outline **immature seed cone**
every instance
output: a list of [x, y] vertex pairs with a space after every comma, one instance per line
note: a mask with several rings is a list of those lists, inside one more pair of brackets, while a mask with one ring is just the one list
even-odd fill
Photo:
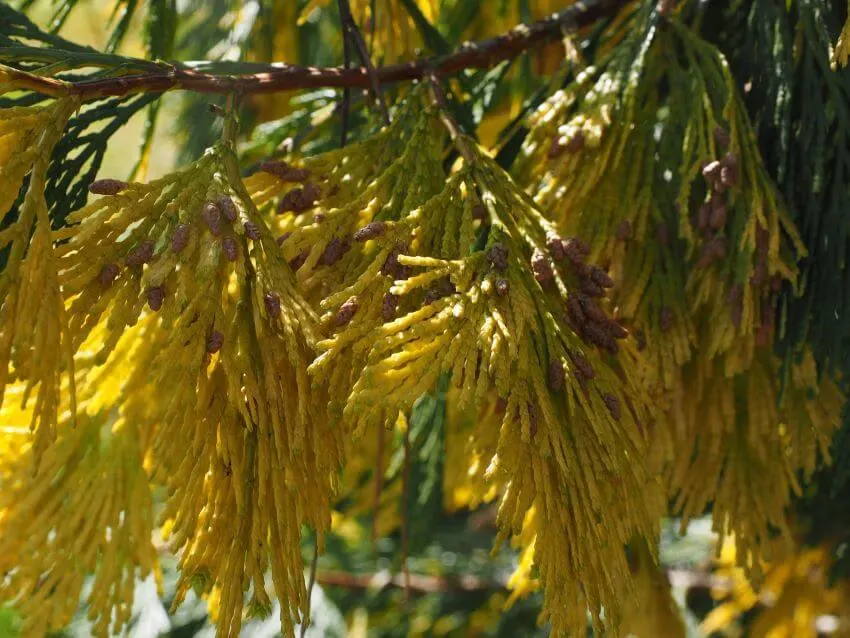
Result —
[[567, 256], [564, 250], [563, 239], [556, 233], [549, 232], [546, 236], [546, 243], [547, 249], [554, 260], [560, 262]]
[[125, 264], [129, 267], [137, 267], [149, 262], [150, 262], [153, 257], [155, 245], [153, 241], [145, 240], [129, 252], [125, 260]]
[[148, 305], [151, 310], [155, 312], [161, 309], [164, 301], [165, 295], [164, 287], [160, 286], [150, 287], [145, 291], [145, 293]]
[[561, 145], [560, 138], [556, 136], [552, 140], [548, 152], [548, 157], [551, 159], [555, 159], [563, 155], [566, 150], [565, 145]]
[[289, 212], [301, 213], [313, 207], [320, 195], [320, 191], [318, 187], [311, 183], [307, 183], [303, 187], [294, 189], [285, 194], [281, 199], [277, 209], [278, 214]]
[[554, 272], [548, 259], [542, 251], [536, 250], [531, 258], [531, 264], [535, 279], [539, 282], [543, 283], [552, 279], [554, 275]]
[[711, 212], [709, 220], [709, 227], [713, 230], [721, 230], [726, 224], [728, 212], [726, 206], [720, 198], [717, 197], [712, 200]]
[[362, 242], [379, 237], [386, 231], [386, 223], [379, 221], [375, 221], [368, 224], [354, 233], [353, 238], [355, 242]]
[[497, 243], [492, 245], [487, 255], [487, 258], [494, 268], [498, 270], [503, 270], [507, 268], [508, 264], [508, 250], [501, 244]]
[[739, 173], [737, 157], [733, 153], [729, 153], [723, 158], [719, 176], [720, 181], [726, 188], [731, 188], [737, 185], [739, 176]]
[[126, 189], [128, 185], [126, 182], [120, 180], [108, 178], [96, 180], [89, 184], [88, 190], [93, 194], [102, 195], [114, 195]]
[[119, 274], [119, 268], [115, 263], [104, 264], [97, 279], [101, 285], [106, 288], [110, 287]]
[[238, 257], [238, 248], [236, 240], [233, 236], [228, 235], [222, 239], [222, 251], [228, 261], [235, 262]]
[[566, 143], [565, 149], [571, 153], [575, 153], [582, 150], [585, 145], [585, 134], [581, 131], [577, 131], [570, 140]]
[[550, 362], [548, 373], [548, 383], [550, 388], [553, 392], [557, 392], [563, 389], [565, 381], [565, 370], [563, 365], [559, 360], [554, 360]]
[[452, 294], [457, 291], [456, 290], [455, 286], [448, 277], [443, 277], [433, 284], [426, 293], [424, 300], [425, 305], [428, 305]]
[[253, 241], [259, 241], [261, 236], [259, 228], [254, 223], [250, 221], [246, 221], [243, 226], [246, 236]]
[[189, 225], [181, 223], [176, 226], [171, 238], [171, 247], [172, 251], [178, 254], [184, 250], [188, 243], [191, 231]]
[[227, 195], [222, 195], [217, 201], [218, 207], [226, 219], [230, 222], [235, 221], [238, 215], [238, 212], [236, 206], [231, 197]]
[[356, 296], [352, 296], [341, 306], [335, 318], [335, 327], [341, 327], [347, 325], [357, 312], [360, 306], [358, 298]]
[[308, 169], [292, 167], [292, 166], [283, 161], [269, 160], [265, 160], [259, 165], [259, 170], [273, 174], [281, 180], [287, 182], [302, 182], [306, 180], [310, 177], [310, 172]]
[[213, 329], [207, 338], [206, 345], [206, 351], [211, 354], [219, 352], [224, 342], [224, 335], [220, 331]]
[[610, 394], [606, 394], [603, 396], [603, 400], [611, 415], [614, 420], [619, 421], [621, 417], [621, 413], [620, 404], [619, 400], [614, 396]]
[[221, 211], [216, 203], [212, 202], [206, 202], [202, 210], [202, 217], [212, 235], [219, 236], [222, 230], [221, 215]]
[[391, 293], [386, 293], [383, 298], [382, 302], [381, 317], [384, 322], [389, 322], [395, 318], [399, 301], [399, 297]]
[[328, 244], [321, 258], [321, 265], [330, 266], [340, 260], [351, 247], [351, 241], [350, 237], [340, 238], [335, 236]]
[[721, 163], [717, 160], [713, 160], [705, 165], [702, 170], [703, 177], [710, 182], [715, 182], [719, 178], [721, 167]]
[[279, 294], [272, 292], [264, 294], [264, 304], [267, 312], [274, 317], [280, 315], [281, 311], [281, 300]]

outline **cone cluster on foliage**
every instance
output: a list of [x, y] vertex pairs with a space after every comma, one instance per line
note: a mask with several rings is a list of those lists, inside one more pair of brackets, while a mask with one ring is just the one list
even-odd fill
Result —
[[[420, 399], [439, 387], [449, 402], [443, 491], [448, 509], [498, 501], [498, 543], [511, 539], [522, 555], [510, 584], [514, 599], [542, 586], [553, 635], [581, 635], [589, 619], [596, 629], [641, 631], [649, 624], [683, 632], [652, 548], [669, 502], [685, 524], [711, 507], [715, 530], [734, 539], [737, 563], [756, 581], [765, 562], [793, 545], [786, 509], [828, 453], [845, 397], [804, 342], [778, 355], [780, 297], [797, 294], [805, 246], [759, 151], [756, 133], [724, 56], [681, 22], [653, 6], [631, 10], [627, 29], [616, 23], [597, 63], [570, 76], [530, 117], [528, 134], [509, 173], [471, 137], [459, 133], [428, 81], [406, 90], [389, 124], [363, 140], [317, 155], [265, 161], [243, 179], [234, 140], [235, 114], [227, 113], [224, 138], [187, 167], [148, 183], [102, 178], [90, 183], [91, 201], [52, 225], [45, 196], [51, 157], [81, 99], [69, 95], [0, 111], [0, 369], [0, 598], [20, 608], [28, 636], [61, 629], [76, 611], [87, 575], [95, 578], [86, 600], [97, 636], [120, 632], [130, 619], [135, 574], [159, 574], [152, 535], [156, 529], [180, 559], [176, 608], [192, 588], [213, 603], [219, 636], [237, 635], [244, 617], [268, 615], [276, 595], [285, 636], [310, 617], [300, 542], [304, 526], [314, 531], [320, 552], [338, 502], [363, 513], [400, 497], [398, 488], [382, 490], [388, 429], [411, 433]], [[165, 506], [154, 513], [154, 489], [165, 487]], [[833, 57], [846, 61], [844, 36]], [[395, 519], [380, 528], [382, 534], [405, 522]]]

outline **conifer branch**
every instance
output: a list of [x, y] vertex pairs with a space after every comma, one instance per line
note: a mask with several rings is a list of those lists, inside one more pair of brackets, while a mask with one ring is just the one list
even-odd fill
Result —
[[[202, 72], [185, 63], [170, 64], [160, 63], [157, 70], [125, 76], [75, 82], [65, 82], [28, 74], [27, 88], [52, 96], [75, 94], [85, 101], [108, 96], [121, 96], [143, 92], [161, 92], [177, 89], [214, 94], [240, 93], [245, 94], [265, 94], [292, 90], [318, 88], [372, 88], [372, 80], [368, 69], [362, 66], [348, 69], [337, 67], [308, 67], [279, 63], [247, 66], [256, 72], [245, 74], [218, 74]], [[627, 0], [588, 0], [530, 24], [522, 24], [499, 36], [463, 45], [452, 53], [399, 64], [376, 67], [373, 75], [379, 85], [422, 79], [431, 69], [441, 76], [454, 74], [466, 69], [487, 69], [536, 47], [559, 40], [565, 31], [576, 30], [590, 25], [602, 18], [611, 16], [627, 4]], [[217, 66], [220, 68], [247, 68], [244, 64]]]

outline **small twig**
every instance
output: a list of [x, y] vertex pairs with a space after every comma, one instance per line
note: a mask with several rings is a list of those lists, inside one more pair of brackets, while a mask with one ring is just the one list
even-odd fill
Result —
[[[407, 588], [413, 593], [422, 594], [461, 592], [496, 591], [508, 588], [508, 577], [489, 580], [467, 574], [451, 577], [447, 577], [424, 574], [410, 574], [406, 584], [404, 579], [385, 571], [363, 574], [353, 574], [349, 572], [329, 570], [317, 573], [317, 582], [324, 586], [342, 587], [352, 589], [382, 589], [386, 587]], [[663, 570], [673, 588], [687, 589], [694, 587], [707, 587], [724, 591], [729, 591], [733, 584], [728, 578], [720, 577], [713, 573], [672, 568]]]
[[313, 555], [311, 563], [310, 572], [307, 590], [307, 601], [308, 611], [307, 616], [302, 622], [300, 634], [300, 638], [304, 638], [311, 622], [311, 601], [313, 589], [317, 580], [317, 569], [319, 549], [318, 548], [318, 536], [315, 536], [314, 541]]
[[377, 553], [377, 527], [381, 496], [384, 482], [383, 471], [384, 437], [384, 428], [378, 425], [377, 430], [378, 443], [377, 441], [377, 455], [375, 473], [375, 483], [373, 501], [373, 512], [371, 524], [371, 543], [373, 556]]
[[454, 577], [444, 577], [421, 574], [409, 574], [407, 586], [404, 579], [385, 571], [381, 572], [364, 574], [354, 574], [342, 571], [323, 571], [317, 574], [317, 582], [324, 586], [342, 587], [352, 589], [382, 589], [386, 587], [405, 588], [414, 593], [426, 594], [452, 592], [498, 591], [507, 588], [507, 579], [501, 580], [486, 580], [469, 574], [465, 574]]
[[452, 116], [445, 92], [435, 70], [431, 69], [424, 77], [429, 82], [435, 102], [439, 110], [440, 118], [444, 125], [448, 131], [452, 141], [467, 163], [472, 164], [474, 160], [474, 156], [468, 148], [466, 140], [462, 134], [458, 125]]
[[[344, 147], [347, 141], [350, 107], [351, 87], [344, 87], [341, 106], [341, 146]], [[350, 40], [347, 34], [345, 21], [343, 18], [344, 9], [343, 8], [344, 0], [338, 0], [339, 11], [341, 20], [341, 26], [343, 38], [343, 56], [344, 60], [343, 65], [347, 71], [350, 67], [351, 62], [350, 49]]]
[[[210, 110], [224, 120], [221, 137], [225, 150], [223, 160], [228, 180], [238, 191], [241, 181], [237, 151], [237, 141], [239, 129], [238, 113], [241, 100], [241, 96], [237, 94], [229, 94], [224, 109], [216, 105], [210, 105]], [[248, 193], [240, 194], [243, 198]]]
[[406, 602], [410, 599], [411, 585], [411, 576], [408, 563], [409, 557], [409, 511], [410, 466], [410, 453], [409, 422], [405, 424], [404, 437], [404, 448], [403, 481], [402, 489], [403, 493], [403, 505], [404, 510], [402, 514], [402, 565], [404, 581], [404, 597]]
[[7, 81], [17, 88], [31, 90], [46, 95], [58, 97], [74, 92], [73, 84], [57, 79], [33, 74], [17, 69], [0, 64], [0, 86]]
[[389, 111], [384, 100], [379, 80], [359, 28], [352, 15], [349, 0], [338, 0], [339, 12], [344, 34], [345, 46], [347, 47], [349, 42], [353, 44], [363, 67], [367, 70], [373, 94], [383, 116], [386, 125], [390, 123]]

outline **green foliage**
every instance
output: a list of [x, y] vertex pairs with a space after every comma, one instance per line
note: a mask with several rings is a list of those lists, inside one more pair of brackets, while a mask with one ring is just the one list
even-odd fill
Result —
[[828, 370], [850, 371], [850, 326], [846, 292], [850, 287], [846, 256], [850, 233], [846, 220], [846, 202], [850, 192], [850, 68], [830, 69], [829, 52], [846, 17], [846, 4], [803, 0], [787, 5], [758, 0], [748, 3], [710, 2], [703, 17], [705, 32], [716, 41], [727, 56], [759, 136], [759, 144], [766, 166], [780, 187], [809, 250], [809, 256], [802, 264], [804, 294], [783, 296], [783, 322], [786, 326], [782, 348], [791, 355], [802, 340], [810, 342], [819, 363]]

